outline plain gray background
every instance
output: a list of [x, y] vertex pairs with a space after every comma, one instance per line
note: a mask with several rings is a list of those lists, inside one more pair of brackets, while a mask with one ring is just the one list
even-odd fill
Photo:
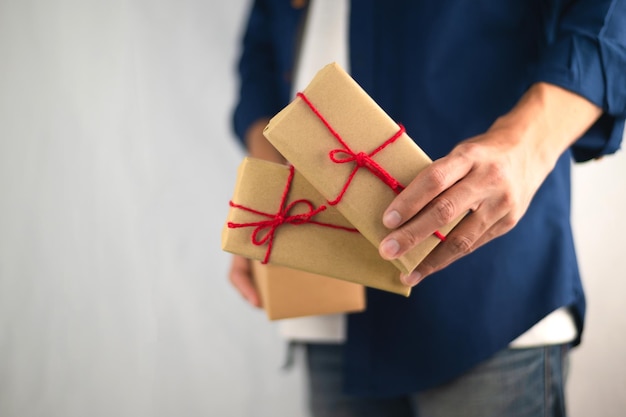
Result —
[[[228, 120], [236, 92], [234, 73], [240, 30], [248, 3], [192, 0], [0, 0], [0, 417], [169, 416], [304, 416], [304, 382], [301, 370], [280, 371], [285, 348], [264, 316], [245, 305], [226, 281], [229, 256], [220, 250], [220, 234], [241, 153], [233, 139]], [[621, 416], [626, 408], [626, 316], [623, 311], [626, 294], [623, 237], [625, 233], [626, 167], [624, 153], [575, 168], [574, 229], [589, 299], [589, 319], [584, 345], [573, 354], [570, 403], [572, 416]]]

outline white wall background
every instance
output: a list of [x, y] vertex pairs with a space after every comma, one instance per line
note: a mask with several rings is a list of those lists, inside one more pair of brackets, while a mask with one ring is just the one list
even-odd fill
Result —
[[[241, 152], [233, 141], [228, 119], [235, 92], [233, 69], [237, 53], [237, 41], [247, 2], [198, 0], [0, 0], [0, 417], [169, 416], [304, 416], [303, 373], [279, 371], [285, 349], [263, 316], [247, 307], [226, 282], [228, 256], [219, 250], [219, 237]], [[576, 234], [589, 297], [589, 324], [583, 348], [574, 353], [570, 388], [571, 416], [621, 416], [626, 408], [626, 313], [626, 271], [623, 248], [626, 164], [624, 154], [576, 169], [575, 210]]]

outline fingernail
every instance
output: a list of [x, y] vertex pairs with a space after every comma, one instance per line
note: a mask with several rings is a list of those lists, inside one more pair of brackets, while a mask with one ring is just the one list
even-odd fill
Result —
[[401, 279], [404, 284], [408, 286], [415, 286], [421, 280], [422, 276], [418, 271], [414, 271], [410, 273], [411, 274], [401, 276]]
[[401, 224], [401, 217], [400, 215], [397, 211], [393, 210], [384, 215], [383, 220], [383, 224], [388, 228], [394, 228]]
[[388, 239], [381, 244], [380, 249], [381, 255], [386, 258], [391, 258], [395, 256], [399, 251], [400, 247], [399, 243], [394, 239]]

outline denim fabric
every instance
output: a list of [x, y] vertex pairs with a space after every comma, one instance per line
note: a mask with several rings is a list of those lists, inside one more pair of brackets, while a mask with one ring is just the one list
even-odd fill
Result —
[[307, 349], [307, 363], [309, 370], [310, 408], [313, 417], [505, 417], [565, 417], [564, 385], [567, 373], [568, 349], [567, 345], [560, 345], [523, 349], [505, 349], [456, 379], [433, 389], [407, 396], [388, 398], [368, 398], [348, 396], [342, 393], [342, 380], [343, 354], [341, 345], [308, 344]]

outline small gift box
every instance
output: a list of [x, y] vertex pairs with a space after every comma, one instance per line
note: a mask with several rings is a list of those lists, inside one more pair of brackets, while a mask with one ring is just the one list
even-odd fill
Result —
[[276, 265], [264, 264], [258, 261], [252, 261], [252, 268], [255, 284], [261, 298], [262, 306], [270, 320], [340, 313], [362, 312], [365, 308], [365, 288], [361, 285], [304, 271], [296, 270]]
[[[336, 64], [330, 64], [319, 71], [308, 87], [270, 121], [264, 132], [266, 137], [328, 201], [329, 205], [335, 207], [377, 248], [382, 240], [390, 232], [382, 223], [383, 212], [400, 191], [422, 170], [432, 162], [429, 158], [412, 140], [401, 127], [390, 118], [345, 71]], [[461, 219], [449, 224], [404, 255], [392, 262], [401, 272], [410, 273]]]
[[389, 262], [382, 259], [377, 249], [366, 239], [334, 208], [328, 205], [324, 197], [320, 194], [292, 167], [246, 157], [239, 168], [234, 194], [222, 236], [222, 249], [248, 258], [340, 279], [408, 296], [410, 288], [401, 283], [397, 269]]

